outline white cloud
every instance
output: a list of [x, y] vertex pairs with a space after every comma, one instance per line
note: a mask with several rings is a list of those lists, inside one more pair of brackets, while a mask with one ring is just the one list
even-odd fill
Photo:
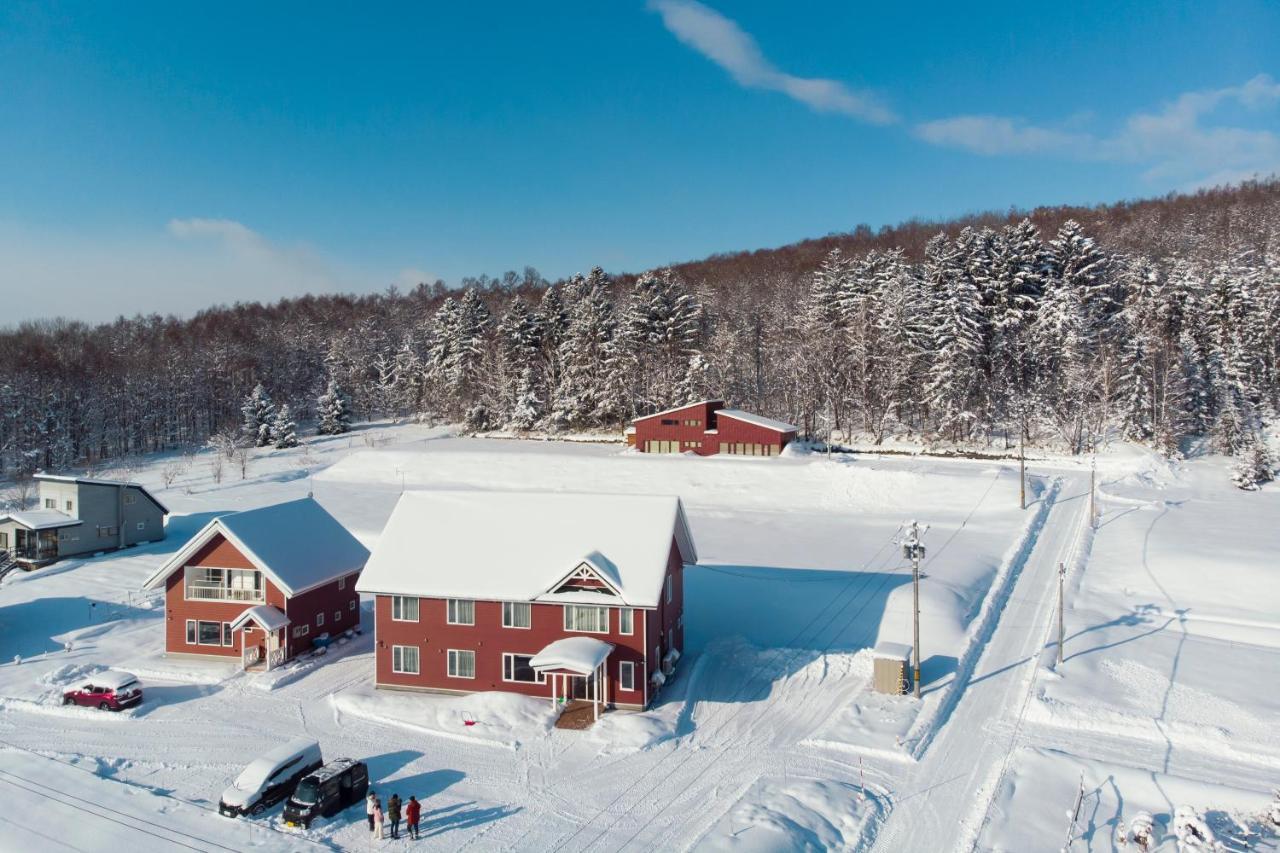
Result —
[[968, 115], [925, 122], [916, 126], [915, 131], [919, 137], [931, 143], [963, 148], [978, 153], [990, 155], [1017, 153], [1032, 153], [1066, 148], [1089, 141], [1087, 137], [1079, 134], [1033, 126], [1017, 120], [998, 116]]
[[1157, 110], [1132, 114], [1109, 136], [1033, 125], [1013, 118], [984, 115], [968, 115], [918, 123], [913, 132], [924, 141], [989, 155], [1055, 153], [1086, 160], [1129, 163], [1141, 166], [1147, 179], [1180, 181], [1187, 186], [1209, 185], [1280, 172], [1280, 135], [1273, 131], [1213, 122], [1215, 114], [1224, 106], [1235, 106], [1257, 114], [1280, 105], [1280, 84], [1264, 73], [1238, 86], [1184, 93]]
[[695, 0], [651, 0], [649, 7], [661, 15], [665, 27], [681, 41], [723, 68], [743, 87], [781, 92], [816, 111], [846, 114], [876, 124], [890, 124], [898, 118], [871, 93], [854, 90], [840, 82], [826, 79], [797, 77], [780, 70], [767, 59], [752, 36], [745, 32], [732, 20]]

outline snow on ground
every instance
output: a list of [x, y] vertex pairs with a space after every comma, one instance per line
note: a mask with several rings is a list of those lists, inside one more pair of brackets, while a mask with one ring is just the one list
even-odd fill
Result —
[[1087, 567], [1073, 577], [1063, 665], [1055, 673], [1044, 667], [1028, 717], [1042, 723], [1145, 739], [1173, 749], [1200, 750], [1280, 767], [1280, 744], [1275, 737], [1275, 724], [1280, 718], [1280, 690], [1274, 685], [1280, 670], [1280, 574], [1276, 570], [1280, 539], [1280, 488], [1247, 493], [1230, 486], [1219, 459], [1187, 462], [1179, 471], [1104, 477], [1100, 489], [1100, 520]]
[[[1220, 843], [1233, 850], [1276, 851], [1280, 846], [1275, 831], [1265, 827], [1260, 818], [1271, 797], [1267, 794], [1231, 786], [1082, 759], [1052, 750], [1021, 748], [1016, 754], [992, 806], [991, 818], [977, 844], [978, 851], [1018, 851], [1066, 849], [1069, 831], [1075, 841], [1070, 849], [1101, 851], [1121, 850], [1117, 837], [1122, 827], [1129, 830], [1135, 816], [1144, 811], [1152, 815], [1157, 845], [1153, 851], [1177, 851], [1172, 821], [1178, 807], [1189, 806], [1199, 812]], [[1078, 819], [1072, 821], [1077, 801], [1081, 803]]]
[[[884, 637], [909, 640], [910, 584], [894, 538], [909, 516], [933, 525], [925, 541], [934, 549], [923, 598], [926, 677], [932, 688], [949, 683], [987, 591], [1028, 523], [1016, 506], [1016, 476], [988, 463], [863, 458], [717, 459], [647, 457], [610, 445], [449, 438], [440, 430], [406, 425], [372, 427], [295, 450], [258, 452], [244, 481], [229, 467], [219, 485], [203, 456], [168, 489], [159, 482], [160, 459], [135, 474], [176, 511], [164, 542], [16, 576], [0, 586], [0, 661], [0, 693], [0, 743], [103, 766], [106, 777], [208, 807], [247, 761], [281, 738], [304, 732], [319, 737], [326, 756], [364, 756], [381, 792], [424, 797], [425, 848], [558, 846], [576, 850], [625, 840], [676, 848], [716, 838], [712, 824], [728, 813], [766, 815], [780, 797], [814, 803], [815, 818], [795, 824], [795, 844], [818, 836], [822, 803], [840, 803], [859, 772], [851, 756], [807, 740], [855, 700], [867, 697], [869, 666], [864, 649]], [[610, 714], [589, 733], [549, 730], [549, 703], [497, 695], [458, 698], [372, 691], [368, 630], [347, 649], [265, 681], [225, 663], [165, 658], [161, 653], [163, 608], [137, 591], [142, 579], [215, 514], [314, 494], [365, 542], [373, 545], [402, 488], [524, 489], [678, 494], [685, 500], [703, 562], [687, 579], [688, 654], [659, 704], [651, 712]], [[110, 715], [56, 704], [58, 683], [93, 667], [125, 668], [143, 677], [147, 700], [133, 711]], [[365, 842], [359, 810], [312, 829], [308, 837], [347, 849]], [[823, 817], [849, 843], [869, 826]], [[796, 777], [769, 782], [783, 763]], [[790, 789], [799, 779], [814, 780], [817, 788]], [[277, 809], [260, 826], [280, 828]], [[909, 720], [915, 708], [903, 701], [898, 711]]]
[[[1222, 462], [1165, 467], [1140, 452], [1117, 453], [1103, 463], [1103, 519], [1085, 569], [1071, 578], [1066, 667], [1054, 674], [1039, 649], [1049, 630], [1055, 562], [1075, 539], [1084, 499], [1080, 464], [1035, 468], [1030, 508], [1018, 510], [1016, 467], [984, 461], [797, 454], [773, 459], [651, 457], [600, 444], [454, 438], [426, 427], [377, 425], [291, 451], [259, 451], [244, 481], [230, 466], [216, 484], [204, 455], [168, 489], [160, 481], [161, 458], [135, 474], [173, 508], [169, 539], [139, 548], [8, 577], [0, 587], [0, 744], [6, 769], [21, 755], [104, 786], [103, 801], [125, 798], [163, 826], [189, 827], [247, 762], [280, 739], [303, 733], [318, 737], [326, 756], [367, 759], [376, 789], [424, 800], [424, 849], [794, 849], [912, 844], [922, 838], [893, 817], [936, 833], [922, 812], [981, 828], [983, 844], [1015, 850], [1030, 825], [1013, 815], [1029, 785], [1016, 785], [1026, 748], [1075, 755], [1111, 772], [1227, 781], [1254, 796], [1275, 779], [1262, 724], [1278, 719], [1275, 691], [1241, 689], [1240, 680], [1275, 671], [1277, 591], [1261, 569], [1275, 551], [1276, 490], [1248, 496], [1220, 487]], [[368, 545], [374, 544], [403, 487], [679, 494], [684, 500], [703, 563], [686, 574], [687, 655], [657, 705], [646, 713], [611, 713], [586, 733], [550, 729], [549, 702], [495, 694], [455, 697], [373, 691], [368, 602], [363, 637], [267, 678], [241, 673], [233, 664], [164, 658], [162, 606], [137, 590], [143, 578], [215, 514], [300, 497], [310, 492]], [[909, 517], [931, 525], [921, 592], [925, 702], [870, 694], [870, 647], [880, 640], [911, 641], [911, 577], [895, 539]], [[216, 821], [196, 849], [218, 849], [224, 824], [236, 849], [361, 849], [369, 844], [358, 808], [300, 834], [282, 835], [278, 808], [256, 821]], [[139, 708], [116, 715], [59, 705], [60, 684], [104, 666], [141, 675], [147, 699]], [[0, 804], [0, 820], [40, 814], [39, 832], [65, 805], [25, 805], [20, 813]], [[1005, 741], [1018, 757], [1001, 775]], [[1000, 804], [986, 823], [984, 791]], [[1203, 757], [1211, 747], [1225, 755], [1216, 768]], [[864, 772], [869, 799], [856, 796]]]

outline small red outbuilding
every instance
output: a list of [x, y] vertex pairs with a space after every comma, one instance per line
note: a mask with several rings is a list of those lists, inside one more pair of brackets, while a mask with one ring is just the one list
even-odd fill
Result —
[[659, 453], [693, 452], [703, 456], [718, 454], [765, 456], [777, 456], [785, 446], [796, 438], [798, 428], [793, 425], [736, 409], [726, 408], [723, 400], [705, 400], [638, 418], [633, 425], [634, 445], [640, 452]]

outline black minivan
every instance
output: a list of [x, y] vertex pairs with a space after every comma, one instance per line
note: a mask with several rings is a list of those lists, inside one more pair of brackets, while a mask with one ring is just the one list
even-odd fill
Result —
[[346, 808], [365, 799], [369, 788], [367, 766], [359, 760], [342, 758], [325, 765], [302, 779], [284, 807], [283, 816], [286, 825], [308, 827], [316, 817], [331, 817]]

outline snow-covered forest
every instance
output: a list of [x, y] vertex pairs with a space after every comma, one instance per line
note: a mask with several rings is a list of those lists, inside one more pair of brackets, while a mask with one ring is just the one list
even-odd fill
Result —
[[1176, 454], [1190, 436], [1209, 436], [1218, 450], [1239, 456], [1245, 484], [1271, 465], [1258, 435], [1280, 400], [1280, 181], [1124, 205], [1050, 209], [839, 235], [775, 250], [728, 256], [637, 275], [609, 276], [600, 269], [551, 284], [534, 271], [468, 280], [457, 291], [435, 284], [361, 297], [323, 296], [209, 309], [190, 319], [143, 315], [96, 327], [57, 320], [0, 332], [0, 474], [94, 463], [142, 452], [193, 446], [241, 423], [246, 399], [260, 383], [276, 406], [288, 405], [283, 421], [326, 419], [332, 432], [335, 399], [357, 417], [419, 417], [464, 422], [472, 429], [561, 430], [615, 429], [636, 415], [708, 395], [796, 423], [819, 440], [832, 430], [875, 442], [900, 433], [940, 444], [1012, 446], [1022, 434], [1030, 445], [1081, 453], [1106, 436], [1122, 436]]

